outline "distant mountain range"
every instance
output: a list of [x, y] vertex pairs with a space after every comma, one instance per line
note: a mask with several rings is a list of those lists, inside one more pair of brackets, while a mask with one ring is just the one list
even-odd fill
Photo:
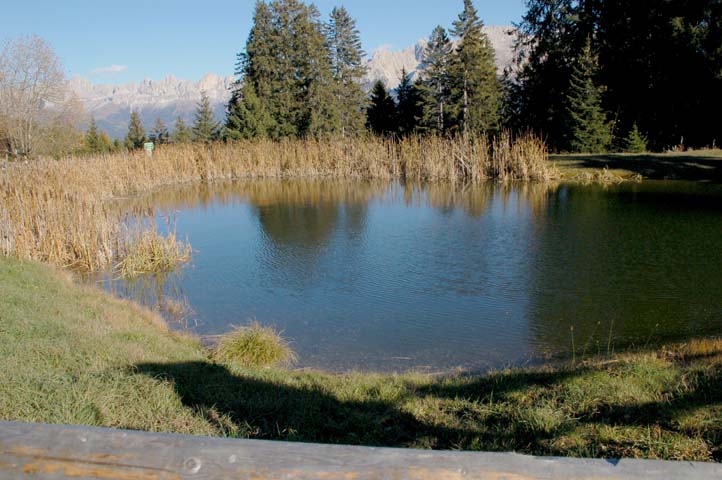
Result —
[[[171, 129], [179, 116], [190, 124], [202, 91], [207, 93], [216, 117], [221, 121], [225, 115], [225, 107], [229, 99], [233, 77], [223, 77], [210, 73], [198, 81], [181, 80], [171, 75], [159, 81], [147, 79], [139, 83], [130, 83], [121, 85], [95, 84], [85, 78], [77, 77], [70, 80], [70, 84], [85, 106], [87, 112], [94, 117], [99, 128], [105, 131], [113, 138], [121, 138], [126, 135], [130, 111], [138, 111], [146, 130], [150, 130], [158, 117]], [[396, 51], [385, 48], [377, 49], [367, 60], [368, 72], [362, 84], [368, 90], [375, 80], [383, 80], [390, 89], [398, 85], [402, 68], [415, 75], [418, 71], [427, 42], [423, 39], [408, 48]], [[508, 34], [511, 27], [493, 26], [484, 28], [496, 52], [497, 68], [500, 73], [512, 62], [513, 37]]]

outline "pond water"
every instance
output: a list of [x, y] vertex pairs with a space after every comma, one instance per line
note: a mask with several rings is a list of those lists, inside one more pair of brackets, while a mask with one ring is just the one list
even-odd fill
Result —
[[458, 186], [286, 181], [253, 181], [168, 190], [139, 200], [159, 218], [172, 217], [178, 235], [192, 243], [194, 260], [178, 274], [161, 280], [150, 277], [130, 283], [112, 279], [111, 274], [97, 280], [120, 296], [129, 296], [174, 315], [185, 310], [183, 327], [208, 338], [254, 319], [282, 330], [299, 356], [299, 366], [333, 370], [420, 371], [479, 370], [524, 364], [559, 355], [589, 355], [690, 337], [722, 334], [722, 189], [717, 185], [676, 182], [629, 183], [614, 187], [542, 184]]

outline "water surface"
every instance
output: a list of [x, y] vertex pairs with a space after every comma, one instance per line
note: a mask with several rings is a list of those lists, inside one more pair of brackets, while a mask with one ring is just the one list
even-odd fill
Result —
[[180, 299], [192, 308], [186, 327], [201, 335], [211, 337], [254, 319], [282, 330], [300, 356], [300, 366], [331, 370], [442, 371], [458, 368], [475, 370], [522, 364], [555, 355], [599, 353], [722, 332], [722, 191], [719, 186], [678, 182], [649, 182], [609, 187], [596, 186], [523, 184], [514, 186], [491, 184], [470, 187], [293, 181], [256, 181], [193, 187], [159, 193], [139, 200], [159, 217], [173, 216], [178, 235], [189, 240], [194, 250], [193, 263], [158, 289], [150, 282], [105, 282], [109, 289], [175, 313]]

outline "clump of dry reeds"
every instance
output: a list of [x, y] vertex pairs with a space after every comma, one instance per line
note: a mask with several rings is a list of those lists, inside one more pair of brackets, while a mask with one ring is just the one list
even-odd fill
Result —
[[116, 266], [116, 271], [122, 279], [131, 279], [146, 274], [171, 273], [180, 265], [190, 260], [191, 254], [190, 245], [177, 239], [175, 231], [163, 236], [154, 228], [148, 230], [140, 231], [135, 238], [129, 241], [125, 247], [126, 251], [121, 260]]
[[389, 139], [366, 137], [357, 139], [255, 140], [228, 144], [164, 146], [149, 157], [143, 152], [121, 153], [80, 158], [70, 157], [57, 160], [42, 159], [28, 164], [12, 164], [0, 172], [0, 254], [89, 270], [103, 269], [133, 255], [134, 248], [145, 249], [149, 243], [131, 234], [126, 226], [126, 214], [115, 200], [177, 184], [223, 180], [262, 178], [319, 178], [475, 182], [491, 179], [514, 180], [542, 180], [554, 177], [556, 172], [548, 160], [544, 142], [530, 134], [514, 139], [507, 133], [490, 142], [484, 136], [467, 140], [432, 136]]

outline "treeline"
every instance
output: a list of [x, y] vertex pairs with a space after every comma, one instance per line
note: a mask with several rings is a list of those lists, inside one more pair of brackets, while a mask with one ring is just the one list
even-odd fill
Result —
[[444, 27], [437, 27], [431, 36], [419, 77], [415, 82], [407, 72], [401, 72], [401, 84], [393, 98], [381, 82], [374, 84], [370, 100], [362, 90], [361, 82], [366, 72], [363, 63], [364, 54], [355, 21], [344, 7], [335, 8], [325, 23], [316, 8], [296, 0], [257, 1], [251, 32], [245, 50], [239, 54], [236, 72], [238, 79], [228, 110], [225, 136], [232, 139], [262, 137], [276, 138], [333, 135], [357, 135], [369, 130], [381, 135], [421, 133], [457, 134], [492, 133], [500, 129], [501, 84], [496, 74], [494, 51], [482, 28], [483, 24], [471, 0], [465, 0], [463, 10], [451, 30], [451, 38]]
[[384, 136], [434, 133], [448, 135], [493, 134], [502, 129], [517, 132], [531, 131], [545, 137], [554, 150], [582, 152], [635, 151], [715, 146], [722, 133], [721, 122], [708, 121], [722, 109], [722, 4], [719, 0], [653, 0], [645, 3], [621, 0], [527, 0], [527, 12], [514, 32], [516, 64], [500, 78], [496, 73], [493, 48], [482, 29], [483, 24], [471, 0], [463, 1], [463, 10], [448, 31], [442, 25], [433, 29], [417, 77], [401, 72], [401, 85], [393, 92], [377, 81], [367, 99], [359, 86], [364, 73], [360, 37], [354, 21], [343, 7], [335, 9], [325, 23], [316, 9], [297, 0], [257, 1], [253, 27], [244, 51], [238, 57], [236, 73], [238, 77], [225, 128], [225, 138], [292, 137], [361, 133], [367, 129]]
[[220, 122], [216, 121], [210, 105], [210, 101], [205, 92], [201, 92], [201, 100], [197, 103], [193, 124], [188, 127], [182, 117], [177, 117], [172, 132], [161, 119], [157, 118], [152, 129], [146, 132], [138, 113], [131, 111], [128, 130], [124, 140], [117, 139], [111, 140], [107, 133], [99, 131], [94, 118], [92, 116], [79, 153], [111, 153], [124, 150], [142, 149], [146, 142], [152, 142], [156, 145], [173, 144], [208, 143], [222, 139], [223, 128]]
[[528, 0], [526, 13], [518, 27], [516, 50], [519, 60], [514, 76], [508, 74], [505, 82], [504, 123], [514, 129], [530, 129], [544, 135], [551, 147], [560, 150], [583, 151], [627, 150], [647, 146], [655, 150], [694, 147], [715, 147], [722, 138], [722, 123], [714, 120], [722, 109], [722, 2], [715, 0]]
[[[629, 2], [621, 0], [527, 0], [527, 12], [511, 34], [516, 35], [514, 67], [497, 76], [493, 47], [483, 30], [483, 22], [471, 0], [464, 0], [462, 10], [449, 29], [438, 25], [430, 35], [418, 73], [400, 72], [400, 84], [394, 91], [377, 81], [369, 93], [363, 91], [364, 55], [356, 22], [344, 7], [334, 8], [327, 19], [313, 6], [298, 0], [257, 1], [252, 28], [244, 49], [237, 55], [236, 78], [224, 125], [216, 125], [204, 96], [197, 112], [195, 126], [187, 128], [180, 118], [171, 136], [160, 121], [148, 137], [159, 143], [269, 138], [352, 137], [370, 132], [383, 136], [434, 135], [453, 136], [494, 136], [501, 131], [532, 132], [544, 138], [555, 151], [586, 152], [665, 150], [716, 146], [722, 135], [722, 122], [711, 121], [722, 109], [722, 3], [718, 0], [652, 0], [648, 2]], [[123, 148], [139, 148], [146, 139], [138, 118], [133, 118]]]

